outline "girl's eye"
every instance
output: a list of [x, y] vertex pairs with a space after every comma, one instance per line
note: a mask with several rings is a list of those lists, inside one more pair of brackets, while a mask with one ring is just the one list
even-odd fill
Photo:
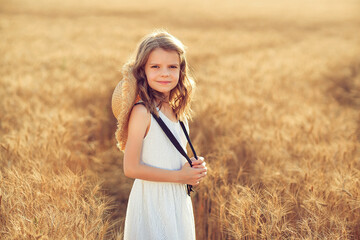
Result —
[[151, 66], [151, 68], [158, 68], [158, 66]]
[[176, 69], [178, 67], [176, 66], [170, 66], [170, 68], [172, 68]]

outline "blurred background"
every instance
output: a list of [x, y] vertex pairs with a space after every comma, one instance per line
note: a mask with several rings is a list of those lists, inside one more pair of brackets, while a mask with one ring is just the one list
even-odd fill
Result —
[[190, 135], [199, 155], [204, 156], [208, 169], [208, 175], [192, 196], [196, 225], [197, 239], [356, 239], [360, 236], [360, 29], [360, 2], [355, 0], [275, 1], [206, 1], [202, 0], [164, 1], [110, 1], [0, 0], [0, 97], [0, 239], [122, 239], [123, 226], [127, 202], [133, 180], [125, 177], [122, 168], [123, 155], [116, 147], [115, 137], [116, 121], [111, 112], [111, 94], [121, 77], [121, 68], [134, 51], [143, 36], [158, 28], [165, 29], [178, 38], [187, 46], [187, 57], [197, 84], [196, 95], [192, 105], [195, 115], [190, 124]]

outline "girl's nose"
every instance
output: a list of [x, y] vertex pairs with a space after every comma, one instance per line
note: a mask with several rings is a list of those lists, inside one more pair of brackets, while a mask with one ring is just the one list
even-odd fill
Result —
[[166, 77], [169, 76], [169, 71], [166, 69], [165, 69], [161, 72], [161, 76], [162, 76]]

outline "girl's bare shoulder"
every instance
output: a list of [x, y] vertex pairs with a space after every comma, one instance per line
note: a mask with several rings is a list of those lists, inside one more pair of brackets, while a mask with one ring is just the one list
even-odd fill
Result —
[[134, 131], [142, 133], [147, 133], [148, 127], [149, 129], [151, 115], [150, 113], [145, 106], [141, 104], [138, 104], [134, 106], [131, 111], [129, 121], [129, 132], [134, 132]]
[[143, 120], [150, 120], [150, 113], [145, 106], [141, 104], [136, 104], [138, 105], [133, 106], [132, 111], [131, 109], [130, 117], [129, 121], [146, 122], [148, 122]]

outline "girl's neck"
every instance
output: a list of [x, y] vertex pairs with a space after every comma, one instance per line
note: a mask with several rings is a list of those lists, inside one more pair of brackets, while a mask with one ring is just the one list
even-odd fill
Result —
[[[167, 95], [164, 102], [163, 100], [162, 102], [162, 106], [169, 107], [171, 108], [169, 101], [169, 96]], [[159, 105], [161, 101], [157, 99], [155, 99], [155, 103], [157, 107]]]
[[[171, 106], [169, 102], [162, 102], [161, 105], [162, 108], [165, 108], [163, 107], [167, 108], [171, 108]], [[160, 102], [161, 101], [157, 101], [155, 102], [157, 107], [158, 105], [159, 107]]]
[[[171, 103], [166, 102], [162, 102], [161, 106], [160, 107], [159, 105], [160, 101], [156, 101], [156, 106], [159, 106], [159, 108], [160, 111], [164, 114], [170, 119], [174, 119], [179, 120], [177, 116], [174, 111], [173, 107], [169, 104]], [[175, 121], [175, 120], [171, 120], [174, 121]]]

